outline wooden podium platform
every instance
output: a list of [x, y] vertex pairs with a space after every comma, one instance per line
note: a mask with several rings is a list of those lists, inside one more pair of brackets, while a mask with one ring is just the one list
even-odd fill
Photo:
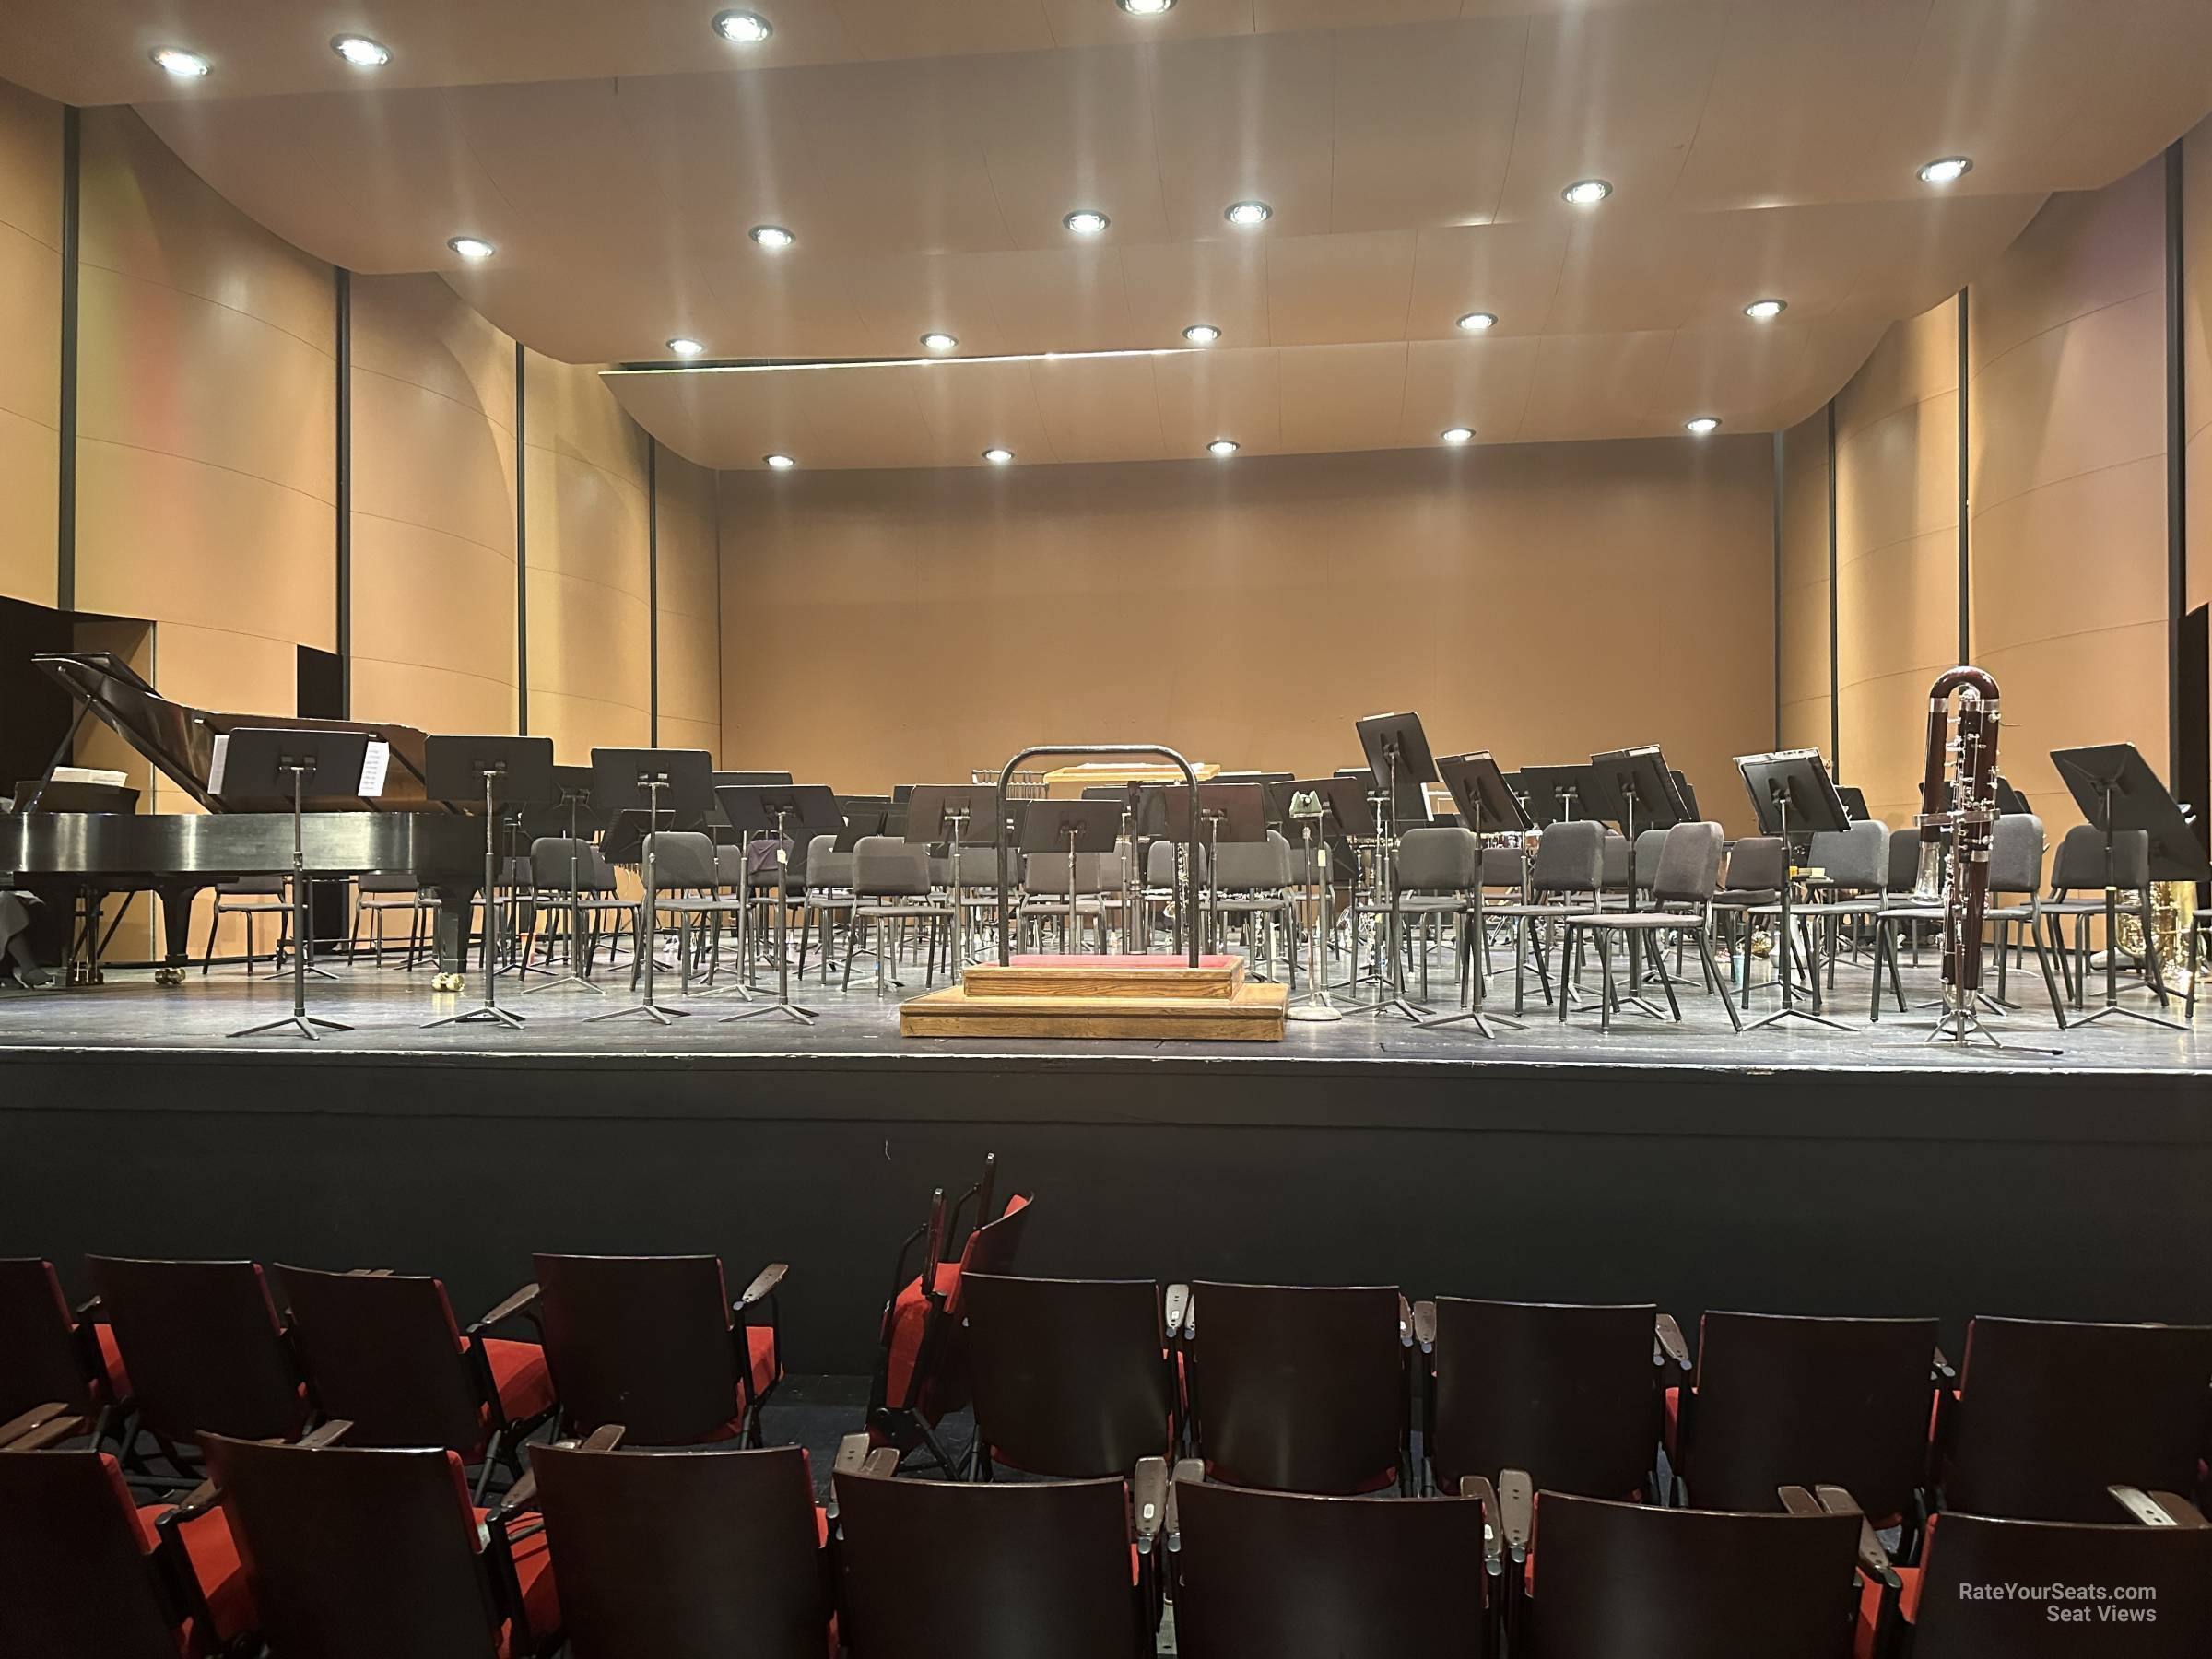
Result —
[[978, 964], [966, 969], [965, 982], [906, 1001], [900, 1006], [900, 1032], [907, 1037], [1086, 1038], [1123, 1037], [1175, 1041], [1281, 1041], [1288, 999], [1286, 986], [1247, 982], [1242, 957], [1204, 957], [1195, 970], [1181, 956], [1018, 956], [1007, 965]]

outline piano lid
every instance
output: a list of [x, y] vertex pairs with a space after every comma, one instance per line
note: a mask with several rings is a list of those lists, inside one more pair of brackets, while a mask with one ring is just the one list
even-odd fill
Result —
[[218, 799], [208, 789], [218, 736], [241, 727], [361, 731], [389, 745], [390, 755], [382, 795], [371, 800], [352, 794], [318, 794], [303, 801], [306, 810], [463, 811], [461, 805], [429, 798], [423, 775], [425, 733], [398, 724], [208, 712], [168, 700], [112, 652], [34, 654], [33, 664], [210, 813], [247, 810], [289, 811], [290, 800], [242, 801], [234, 794]]

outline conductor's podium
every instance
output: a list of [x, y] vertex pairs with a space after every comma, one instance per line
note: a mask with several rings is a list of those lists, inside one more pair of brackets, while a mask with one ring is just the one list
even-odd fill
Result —
[[1284, 1037], [1288, 992], [1282, 984], [1247, 982], [1243, 957], [1206, 955], [1194, 969], [1183, 955], [1014, 956], [1008, 964], [973, 964], [965, 971], [964, 982], [908, 1000], [900, 1006], [900, 1032], [906, 1037], [1071, 1038], [1128, 1038], [1175, 1041], [1274, 1041]]

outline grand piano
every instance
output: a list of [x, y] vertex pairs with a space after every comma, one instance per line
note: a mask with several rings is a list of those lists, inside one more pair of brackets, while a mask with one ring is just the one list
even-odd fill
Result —
[[436, 946], [441, 989], [459, 986], [475, 896], [481, 886], [485, 846], [481, 807], [429, 798], [424, 779], [424, 733], [404, 725], [212, 712], [169, 701], [112, 653], [36, 655], [34, 665], [66, 689], [79, 706], [76, 726], [88, 715], [111, 728], [205, 809], [196, 815], [47, 809], [37, 788], [0, 819], [0, 871], [13, 872], [17, 887], [60, 895], [86, 909], [92, 924], [72, 929], [72, 981], [98, 983], [99, 905], [106, 896], [149, 891], [160, 897], [166, 955], [156, 982], [179, 984], [191, 956], [189, 932], [194, 898], [203, 888], [238, 877], [289, 874], [292, 861], [291, 801], [245, 798], [212, 790], [218, 737], [241, 727], [363, 731], [390, 747], [383, 788], [379, 796], [312, 794], [304, 799], [301, 827], [305, 867], [317, 877], [407, 871], [437, 897]]

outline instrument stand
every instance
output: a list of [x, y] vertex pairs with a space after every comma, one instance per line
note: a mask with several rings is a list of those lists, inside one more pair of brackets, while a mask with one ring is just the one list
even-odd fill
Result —
[[[723, 1024], [777, 1015], [808, 1027], [818, 1018], [818, 1012], [792, 1003], [790, 994], [790, 959], [787, 947], [789, 900], [790, 842], [786, 835], [786, 821], [793, 808], [786, 803], [773, 806], [775, 821], [773, 835], [778, 877], [774, 946], [777, 968], [777, 985], [775, 1000], [743, 1008], [723, 1018]], [[747, 870], [747, 901], [749, 905], [749, 866]]]
[[289, 902], [294, 933], [292, 1011], [286, 1017], [229, 1034], [242, 1038], [288, 1029], [310, 1040], [318, 1040], [324, 1031], [345, 1032], [354, 1028], [307, 1013], [306, 988], [310, 970], [304, 942], [312, 926], [304, 858], [303, 818], [306, 781], [325, 773], [350, 780], [347, 794], [358, 792], [370, 739], [365, 732], [241, 728], [228, 734], [224, 794], [243, 796], [277, 794], [288, 778], [293, 834]]
[[562, 784], [562, 801], [568, 811], [568, 839], [571, 844], [570, 863], [569, 904], [570, 931], [568, 972], [524, 993], [531, 995], [573, 984], [603, 996], [606, 990], [581, 971], [579, 953], [582, 947], [581, 884], [577, 857], [572, 846], [579, 841], [579, 810], [582, 801], [588, 797], [589, 789]]
[[[525, 1017], [497, 1005], [501, 931], [497, 889], [499, 836], [504, 806], [527, 806], [553, 792], [553, 746], [549, 737], [453, 737], [432, 735], [426, 740], [426, 790], [440, 797], [458, 796], [459, 774], [472, 774], [481, 780], [486, 818], [483, 920], [478, 940], [484, 999], [479, 1006], [429, 1022], [425, 1030], [463, 1023], [490, 1023], [519, 1030]], [[500, 791], [503, 780], [507, 786], [504, 803]]]
[[1384, 779], [1387, 818], [1384, 835], [1378, 843], [1381, 870], [1386, 887], [1387, 905], [1384, 935], [1389, 964], [1387, 976], [1380, 976], [1390, 994], [1375, 1002], [1345, 1011], [1348, 1013], [1395, 1013], [1420, 1026], [1433, 1011], [1410, 1000], [1406, 994], [1402, 956], [1403, 923], [1396, 862], [1399, 841], [1399, 817], [1395, 794], [1400, 748], [1394, 738], [1385, 741], [1386, 774]]
[[1299, 814], [1293, 802], [1293, 812], [1300, 818], [1311, 916], [1307, 929], [1309, 986], [1306, 1000], [1288, 1008], [1285, 1017], [1292, 1021], [1318, 1023], [1341, 1021], [1345, 1015], [1329, 1001], [1324, 971], [1324, 935], [1327, 924], [1324, 878], [1329, 854], [1326, 840], [1316, 842], [1314, 829], [1319, 814], [1319, 802], [1313, 814]]
[[[2178, 1020], [2120, 1005], [2117, 980], [2118, 947], [2114, 842], [2116, 830], [2112, 806], [2120, 780], [2112, 775], [2095, 779], [2102, 806], [2105, 943], [2105, 1006], [2072, 1021], [2076, 1027], [2088, 1027], [2109, 1018], [2122, 1018], [2181, 1032], [2189, 1028]], [[2154, 987], [2159, 987], [2160, 1006], [2165, 1004], [2154, 944], [2146, 927], [2144, 945], [2147, 970]]]
[[1782, 998], [1778, 1011], [1744, 1026], [1744, 1031], [1754, 1031], [1794, 1018], [1833, 1030], [1849, 1031], [1850, 1026], [1796, 1005], [1793, 973], [1794, 949], [1792, 908], [1794, 872], [1789, 826], [1790, 792], [1778, 782], [1771, 782], [1771, 798], [1779, 810], [1783, 857], [1783, 877], [1778, 892], [1780, 964], [1776, 982]]

